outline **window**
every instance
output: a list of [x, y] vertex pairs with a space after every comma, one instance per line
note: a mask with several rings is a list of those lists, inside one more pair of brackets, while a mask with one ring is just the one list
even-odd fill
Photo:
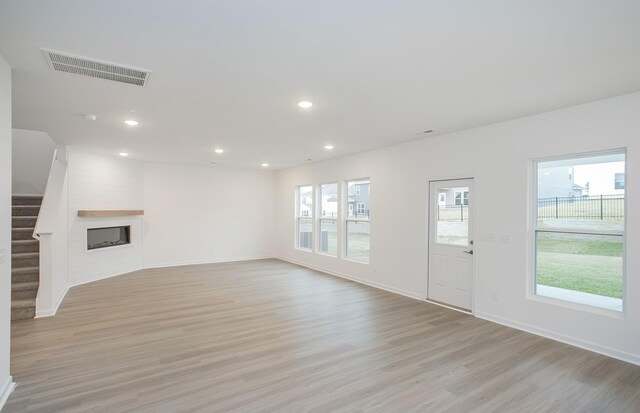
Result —
[[370, 190], [360, 196], [357, 201], [350, 194], [360, 195], [359, 186], [364, 185], [370, 188], [370, 183], [369, 179], [360, 179], [362, 180], [347, 181], [347, 191], [348, 215], [345, 221], [345, 256], [349, 259], [365, 263], [369, 263], [370, 249]]
[[[438, 196], [438, 205], [435, 206], [436, 215], [435, 240], [437, 244], [446, 245], [458, 245], [469, 246], [469, 187], [460, 187], [456, 188], [442, 187], [437, 189], [441, 191]], [[446, 193], [454, 193], [454, 204], [446, 204]]]
[[623, 173], [615, 173], [614, 184], [614, 188], [617, 190], [624, 190], [625, 188], [625, 174]]
[[336, 257], [338, 249], [337, 245], [338, 237], [338, 183], [325, 184], [320, 185], [320, 193], [321, 213], [319, 221], [319, 240], [318, 252]]
[[313, 186], [299, 186], [297, 190], [296, 221], [296, 246], [301, 249], [308, 250], [312, 250], [313, 216]]
[[[535, 280], [535, 294], [610, 310], [621, 311], [623, 302], [625, 206], [624, 183], [620, 189], [611, 185], [612, 172], [625, 170], [626, 158], [624, 153], [605, 154], [581, 156], [568, 159], [536, 162], [536, 204], [534, 208]], [[563, 169], [573, 170], [573, 182], [564, 183], [554, 178]], [[623, 182], [623, 178], [618, 181], [618, 175], [625, 175], [621, 172], [616, 172], [616, 183]]]
[[455, 205], [459, 206], [462, 205], [468, 205], [469, 203], [469, 191], [467, 190], [455, 190], [454, 193]]

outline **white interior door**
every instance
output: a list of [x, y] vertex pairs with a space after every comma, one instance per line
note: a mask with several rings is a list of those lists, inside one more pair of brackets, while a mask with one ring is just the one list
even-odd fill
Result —
[[[430, 183], [429, 232], [429, 251], [428, 290], [427, 295], [428, 299], [471, 311], [472, 303], [472, 297], [474, 260], [473, 241], [474, 237], [473, 212], [473, 179], [462, 179], [446, 181], [434, 181]], [[445, 204], [441, 202], [443, 198], [447, 200]]]

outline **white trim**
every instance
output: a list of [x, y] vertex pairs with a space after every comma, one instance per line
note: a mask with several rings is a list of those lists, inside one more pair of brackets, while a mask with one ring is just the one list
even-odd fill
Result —
[[427, 303], [435, 305], [452, 310], [471, 316], [475, 315], [470, 310], [466, 310], [447, 305], [447, 304], [431, 300], [427, 298], [427, 299], [423, 300]]
[[519, 322], [482, 312], [476, 312], [474, 315], [478, 318], [530, 333], [550, 339], [610, 357], [637, 365], [640, 365], [640, 356], [625, 352], [613, 349], [609, 347], [596, 344], [589, 341], [578, 339], [548, 330], [532, 326], [528, 324]]
[[233, 262], [240, 262], [258, 260], [271, 259], [276, 258], [272, 255], [264, 255], [262, 256], [245, 257], [235, 258], [227, 258], [213, 261], [207, 260], [185, 261], [176, 263], [166, 264], [161, 264], [145, 265], [140, 269], [147, 269], [166, 268], [183, 266], [196, 265], [213, 264]]
[[[12, 197], [44, 197], [44, 194], [26, 194], [12, 193]], [[20, 206], [18, 205], [11, 205], [14, 206]]]
[[[577, 347], [630, 363], [640, 365], [640, 356], [596, 344], [588, 341], [577, 339], [550, 331], [532, 326], [479, 311], [467, 312], [429, 301], [424, 296], [383, 284], [373, 282], [345, 274], [336, 272], [320, 267], [313, 266], [282, 257], [269, 255], [263, 256], [240, 258], [233, 258], [214, 261], [196, 261], [168, 264], [147, 265], [135, 270], [125, 273], [107, 276], [98, 279], [80, 282], [70, 285], [61, 296], [56, 305], [56, 312], [70, 288], [100, 280], [126, 274], [143, 269], [165, 268], [172, 267], [205, 264], [212, 264], [230, 262], [237, 262], [267, 259], [277, 259], [327, 274], [352, 281], [375, 288], [400, 295], [430, 304], [434, 304], [485, 320], [530, 333]], [[10, 378], [0, 399], [0, 409], [15, 385]], [[45, 315], [39, 315], [36, 317], [45, 317]]]
[[[400, 295], [417, 300], [424, 301], [425, 297], [422, 297], [417, 294], [383, 284], [373, 282], [356, 277], [341, 273], [336, 272], [320, 267], [313, 266], [292, 260], [280, 256], [276, 256], [273, 258], [317, 271], [319, 271], [334, 276], [352, 281], [375, 288]], [[357, 263], [364, 264], [364, 263], [356, 261], [351, 261]]]
[[79, 281], [70, 280], [69, 283], [69, 288], [70, 288], [86, 284], [97, 281], [99, 281], [113, 277], [115, 277], [128, 274], [137, 271], [144, 269], [146, 268], [142, 266], [141, 267], [129, 270], [130, 271], [123, 272], [121, 273], [108, 275], [100, 276], [94, 279], [89, 280]]
[[55, 316], [59, 307], [64, 299], [70, 288], [71, 287], [67, 286], [64, 291], [58, 298], [58, 299], [54, 305], [51, 309], [42, 310], [38, 310], [38, 306], [36, 304], [36, 314], [35, 318], [41, 318], [46, 317]]
[[14, 389], [16, 385], [17, 384], [13, 382], [12, 376], [8, 376], [7, 380], [2, 389], [2, 391], [0, 394], [0, 410], [2, 410], [10, 395]]

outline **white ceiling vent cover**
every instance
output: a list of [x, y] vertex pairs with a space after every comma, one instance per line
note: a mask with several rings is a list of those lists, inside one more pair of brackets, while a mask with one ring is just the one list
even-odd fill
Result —
[[145, 87], [151, 71], [148, 70], [130, 67], [80, 56], [55, 51], [46, 49], [41, 49], [51, 70], [102, 79], [122, 83]]

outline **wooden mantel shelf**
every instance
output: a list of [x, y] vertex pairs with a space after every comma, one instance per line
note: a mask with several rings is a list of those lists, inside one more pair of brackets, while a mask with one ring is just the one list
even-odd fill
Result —
[[129, 216], [144, 215], [144, 210], [78, 210], [78, 217], [116, 217]]

